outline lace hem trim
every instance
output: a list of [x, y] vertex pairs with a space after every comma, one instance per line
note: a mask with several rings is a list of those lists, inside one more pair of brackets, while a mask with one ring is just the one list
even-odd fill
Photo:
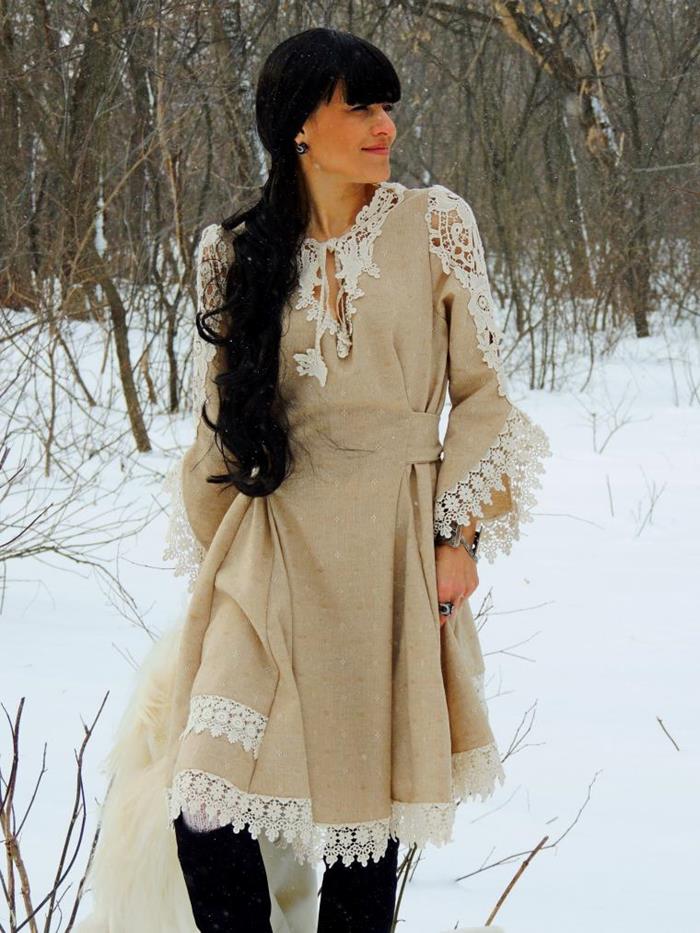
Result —
[[[530, 420], [520, 409], [513, 407], [496, 439], [476, 467], [470, 470], [463, 479], [436, 499], [434, 511], [434, 533], [449, 536], [454, 523], [467, 526], [475, 517], [483, 523], [479, 544], [479, 553], [492, 563], [500, 550], [509, 555], [514, 541], [520, 539], [520, 525], [532, 520], [531, 508], [536, 504], [535, 490], [541, 487], [540, 475], [544, 470], [543, 459], [551, 454], [550, 444], [544, 431]], [[510, 485], [512, 508], [504, 514], [488, 519], [482, 519], [483, 507], [492, 503], [494, 491], [505, 489], [503, 474], [507, 475]]]
[[385, 853], [389, 836], [397, 837], [402, 844], [423, 846], [430, 843], [440, 846], [451, 841], [457, 802], [479, 794], [484, 800], [493, 793], [497, 781], [503, 784], [504, 774], [497, 749], [492, 745], [453, 755], [453, 801], [445, 803], [407, 803], [393, 800], [389, 818], [349, 824], [320, 824], [313, 820], [311, 801], [307, 798], [281, 798], [244, 792], [220, 776], [196, 769], [188, 769], [177, 773], [170, 788], [166, 789], [168, 820], [175, 820], [181, 812], [189, 825], [196, 829], [204, 829], [231, 824], [235, 831], [241, 831], [247, 824], [254, 839], [264, 831], [270, 841], [279, 845], [291, 844], [297, 862], [326, 860], [330, 864], [339, 859], [348, 867], [355, 859], [365, 867], [371, 857], [376, 861]]
[[[281, 846], [291, 844], [297, 862], [325, 859], [330, 863], [340, 858], [346, 866], [356, 860], [365, 865], [370, 857], [376, 860], [384, 854], [389, 836], [400, 839], [403, 844], [423, 846], [429, 842], [439, 845], [451, 842], [456, 805], [461, 801], [478, 796], [484, 801], [493, 794], [497, 783], [504, 784], [505, 776], [497, 747], [492, 744], [452, 755], [452, 803], [411, 803], [392, 801], [390, 818], [345, 825], [315, 823], [309, 798], [280, 798], [244, 792], [223, 778], [205, 771], [190, 769], [178, 773], [166, 794], [168, 818], [173, 821], [181, 812], [188, 825], [200, 832], [230, 824], [239, 832], [247, 823], [255, 839], [264, 831], [269, 840]], [[484, 671], [472, 676], [475, 693], [488, 719], [488, 709], [484, 688]], [[225, 709], [239, 708], [245, 718], [256, 711], [231, 701], [224, 701]], [[259, 723], [265, 718], [256, 713]]]
[[257, 759], [268, 718], [252, 708], [223, 696], [206, 694], [192, 695], [188, 722], [180, 737], [182, 738], [190, 732], [200, 733], [207, 730], [214, 737], [225, 736], [231, 744], [239, 743]]
[[179, 458], [168, 470], [163, 481], [163, 489], [170, 499], [168, 514], [168, 525], [166, 530], [165, 545], [162, 555], [164, 561], [175, 561], [174, 576], [186, 576], [188, 584], [187, 589], [192, 592], [196, 578], [205, 555], [205, 549], [194, 535], [186, 512], [182, 490], [181, 474], [183, 459]]

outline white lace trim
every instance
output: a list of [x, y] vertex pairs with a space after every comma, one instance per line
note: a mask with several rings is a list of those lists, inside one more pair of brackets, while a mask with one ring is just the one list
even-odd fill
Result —
[[193, 533], [186, 511], [182, 491], [181, 473], [184, 460], [181, 458], [170, 466], [163, 482], [163, 489], [169, 497], [168, 522], [162, 559], [166, 561], [174, 561], [174, 576], [186, 576], [188, 592], [192, 592], [197, 575], [205, 556], [205, 550]]
[[496, 372], [499, 395], [507, 396], [507, 381], [501, 363], [500, 351], [503, 335], [495, 320], [493, 304], [483, 246], [478, 227], [471, 207], [463, 198], [442, 185], [437, 184], [430, 186], [425, 219], [430, 233], [429, 250], [440, 258], [444, 274], [452, 273], [469, 294], [468, 309], [475, 323], [478, 343], [486, 363]]
[[[353, 225], [345, 234], [321, 242], [311, 238], [304, 239], [300, 251], [299, 296], [294, 307], [299, 310], [306, 308], [306, 320], [316, 322], [314, 347], [294, 355], [299, 375], [314, 376], [323, 387], [327, 378], [327, 368], [321, 350], [321, 338], [327, 330], [336, 337], [336, 353], [339, 358], [346, 358], [351, 351], [353, 327], [352, 317], [356, 312], [354, 301], [363, 296], [364, 292], [358, 284], [362, 272], [379, 279], [380, 271], [373, 259], [373, 246], [390, 211], [403, 200], [405, 187], [399, 183], [386, 181], [378, 184], [369, 204], [362, 207]], [[335, 318], [328, 310], [328, 297], [329, 291], [326, 260], [328, 250], [334, 252], [336, 276], [339, 284], [337, 303], [339, 318]]]
[[268, 721], [267, 717], [250, 707], [226, 697], [208, 694], [196, 694], [191, 697], [189, 717], [181, 738], [192, 731], [196, 733], [207, 731], [214, 737], [225, 736], [231, 744], [239, 743], [257, 759], [260, 745]]
[[[482, 522], [478, 553], [493, 562], [500, 550], [509, 555], [513, 541], [520, 539], [520, 524], [533, 520], [530, 510], [537, 502], [533, 492], [541, 486], [539, 478], [544, 469], [542, 460], [552, 452], [545, 432], [513, 405], [503, 427], [478, 464], [459, 482], [436, 499], [434, 510], [434, 533], [449, 537], [456, 524], [468, 525], [475, 517]], [[440, 258], [444, 273], [453, 274], [469, 295], [468, 308], [474, 321], [479, 347], [486, 363], [496, 374], [499, 395], [507, 397], [507, 381], [502, 367], [500, 351], [502, 333], [496, 323], [482, 241], [472, 209], [460, 196], [441, 185], [434, 185], [429, 189], [428, 206], [425, 217], [430, 233], [430, 250]], [[495, 518], [483, 519], [484, 506], [492, 503], [494, 490], [504, 490], [503, 473], [509, 478], [513, 509]]]
[[497, 781], [503, 784], [504, 774], [497, 748], [492, 745], [453, 755], [453, 801], [445, 803], [407, 803], [393, 800], [389, 818], [349, 824], [320, 824], [313, 820], [311, 801], [307, 798], [282, 798], [244, 792], [220, 776], [196, 769], [189, 769], [178, 772], [166, 794], [168, 817], [172, 821], [181, 813], [189, 826], [200, 831], [230, 824], [236, 832], [248, 825], [255, 839], [264, 831], [268, 839], [279, 844], [291, 844], [297, 862], [326, 860], [331, 864], [339, 857], [346, 866], [356, 860], [365, 866], [371, 856], [376, 861], [385, 853], [389, 835], [397, 838], [405, 845], [445, 844], [451, 841], [457, 802], [479, 795], [483, 801], [493, 794]]
[[[169, 497], [168, 522], [162, 559], [175, 562], [174, 575], [187, 577], [189, 593], [193, 590], [195, 580], [205, 556], [205, 550], [193, 533], [186, 511], [182, 490], [182, 471], [183, 461], [181, 457], [168, 468], [163, 483], [163, 489]], [[222, 306], [225, 299], [225, 285], [228, 266], [233, 257], [223, 227], [218, 224], [209, 224], [201, 234], [196, 262], [196, 296], [198, 312], [212, 311]], [[202, 406], [208, 397], [208, 367], [216, 352], [216, 346], [200, 338], [195, 324], [193, 323], [192, 359], [189, 392], [196, 432], [199, 423]], [[216, 326], [216, 318], [210, 317], [207, 322], [211, 328]]]
[[195, 429], [201, 416], [202, 405], [210, 397], [207, 377], [209, 364], [216, 354], [216, 346], [203, 340], [195, 335], [192, 353], [192, 373], [190, 393], [193, 409]]
[[[482, 802], [492, 795], [497, 783], [504, 784], [505, 776], [497, 747], [492, 744], [452, 755], [452, 803], [411, 803], [392, 801], [390, 818], [351, 824], [318, 824], [313, 819], [311, 801], [307, 798], [281, 798], [244, 792], [220, 776], [196, 769], [188, 769], [178, 773], [166, 794], [168, 818], [174, 821], [181, 811], [188, 826], [202, 832], [230, 824], [239, 832], [247, 823], [255, 839], [264, 831], [270, 841], [283, 845], [291, 844], [297, 861], [328, 859], [329, 864], [339, 858], [348, 866], [354, 859], [365, 865], [370, 857], [377, 859], [384, 854], [389, 836], [400, 839], [402, 844], [423, 846], [428, 842], [440, 845], [451, 842], [456, 806], [459, 802], [480, 796]], [[484, 672], [472, 677], [476, 693], [486, 716], [488, 712], [484, 691]]]
[[[233, 259], [232, 248], [227, 239], [223, 227], [218, 224], [210, 224], [203, 231], [200, 239], [196, 269], [196, 283], [197, 309], [199, 313], [214, 311], [222, 306], [225, 300], [226, 279], [229, 266]], [[209, 396], [209, 388], [207, 374], [209, 364], [216, 354], [216, 346], [200, 338], [195, 324], [193, 341], [190, 392], [196, 429], [198, 424], [203, 403]], [[208, 327], [216, 329], [217, 319], [211, 315], [207, 320]]]
[[[536, 504], [535, 490], [541, 487], [540, 474], [544, 471], [543, 459], [551, 453], [548, 438], [542, 429], [531, 421], [520, 409], [513, 407], [496, 439], [476, 466], [470, 470], [463, 479], [436, 499], [434, 510], [434, 533], [449, 536], [453, 524], [468, 525], [474, 517], [481, 522], [482, 529], [477, 551], [492, 563], [500, 550], [509, 555], [513, 541], [520, 539], [520, 525], [532, 520], [531, 508]], [[494, 491], [505, 489], [503, 474], [507, 475], [510, 485], [512, 507], [508, 512], [492, 518], [483, 519], [484, 506], [492, 503]]]

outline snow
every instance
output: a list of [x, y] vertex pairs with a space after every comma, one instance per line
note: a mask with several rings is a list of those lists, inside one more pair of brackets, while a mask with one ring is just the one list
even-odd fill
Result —
[[[584, 390], [589, 358], [568, 359], [567, 385], [554, 392], [517, 390], [515, 401], [547, 431], [552, 449], [534, 517], [510, 556], [479, 564], [481, 585], [470, 601], [475, 615], [488, 595], [492, 604], [481, 629], [491, 721], [502, 755], [515, 746], [504, 762], [507, 781], [488, 802], [460, 804], [453, 842], [443, 848], [427, 847], [402, 899], [402, 933], [433, 933], [482, 924], [522, 861], [546, 834], [550, 838], [516, 883], [494, 920], [508, 933], [576, 933], [689, 929], [695, 912], [693, 865], [700, 820], [694, 794], [700, 784], [697, 671], [700, 631], [696, 601], [700, 516], [700, 406], [685, 378], [700, 379], [697, 338], [687, 325], [665, 330], [649, 339], [623, 338], [611, 356], [599, 359]], [[32, 793], [46, 741], [47, 769], [21, 839], [36, 901], [55, 871], [75, 791], [75, 752], [107, 691], [110, 695], [86, 752], [84, 771], [89, 820], [77, 867], [82, 874], [105, 786], [100, 767], [131, 689], [134, 668], [155, 637], [178, 618], [186, 600], [185, 582], [159, 561], [165, 533], [167, 503], [158, 483], [176, 443], [186, 444], [193, 426], [188, 413], [176, 418], [153, 414], [149, 427], [156, 452], [133, 457], [142, 467], [122, 473], [119, 458], [100, 464], [112, 501], [86, 500], [82, 522], [125, 503], [146, 517], [139, 532], [102, 553], [134, 601], [122, 602], [93, 569], [48, 555], [9, 563], [0, 618], [0, 699], [12, 720], [20, 697], [26, 697], [21, 729], [21, 772], [16, 809], [21, 814]], [[7, 780], [10, 760], [9, 725], [4, 719], [1, 766]]]

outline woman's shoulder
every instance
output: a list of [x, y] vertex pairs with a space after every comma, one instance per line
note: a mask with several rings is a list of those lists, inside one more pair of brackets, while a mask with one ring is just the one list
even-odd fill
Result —
[[220, 222], [212, 222], [204, 226], [200, 234], [199, 247], [200, 255], [209, 250], [222, 255], [222, 258], [229, 255], [234, 240], [237, 235], [242, 232], [245, 227], [244, 221], [232, 230]]
[[217, 310], [225, 300], [226, 281], [229, 268], [234, 259], [233, 243], [236, 233], [217, 222], [206, 224], [201, 232], [196, 261], [196, 281], [199, 308], [209, 311]]
[[463, 196], [446, 186], [437, 182], [430, 185], [405, 189], [405, 199], [413, 202], [417, 210], [423, 213], [425, 220], [429, 221], [431, 215], [438, 213], [450, 213], [470, 220], [473, 215], [471, 205]]
[[428, 185], [403, 189], [403, 209], [406, 213], [397, 226], [398, 231], [405, 230], [405, 221], [410, 218], [412, 227], [429, 243], [435, 239], [436, 235], [443, 239], [456, 223], [468, 228], [476, 221], [470, 204], [461, 195], [448, 187], [439, 183]]
[[224, 222], [212, 222], [204, 226], [200, 235], [196, 258], [197, 277], [200, 285], [200, 290], [207, 290], [207, 286], [213, 282], [219, 291], [223, 289], [229, 268], [234, 259], [234, 241], [236, 237], [245, 227], [244, 221], [231, 230]]

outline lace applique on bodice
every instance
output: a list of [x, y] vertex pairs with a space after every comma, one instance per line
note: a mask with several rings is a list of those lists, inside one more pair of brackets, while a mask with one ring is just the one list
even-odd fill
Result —
[[[355, 222], [346, 233], [322, 242], [308, 237], [303, 241], [299, 256], [299, 276], [298, 297], [294, 306], [298, 310], [306, 309], [306, 319], [316, 324], [314, 346], [302, 353], [293, 354], [299, 375], [315, 376], [323, 387], [327, 381], [327, 367], [321, 352], [321, 338], [327, 330], [336, 338], [336, 353], [339, 358], [346, 358], [351, 352], [353, 330], [352, 317], [356, 312], [355, 301], [365, 294], [358, 283], [362, 272], [379, 279], [380, 271], [373, 259], [373, 245], [389, 212], [404, 199], [405, 185], [389, 181], [378, 184], [370, 202], [359, 211]], [[328, 254], [333, 254], [338, 291], [335, 306], [337, 316], [328, 309], [329, 287], [327, 261]]]

